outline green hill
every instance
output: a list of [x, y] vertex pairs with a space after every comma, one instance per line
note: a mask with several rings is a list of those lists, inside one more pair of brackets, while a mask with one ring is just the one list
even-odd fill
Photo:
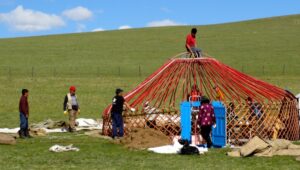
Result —
[[[17, 126], [17, 103], [21, 87], [27, 87], [31, 90], [32, 121], [39, 121], [47, 118], [62, 119], [62, 101], [69, 85], [74, 84], [78, 87], [78, 91], [81, 101], [83, 117], [99, 117], [102, 110], [110, 101], [115, 87], [122, 87], [129, 91], [161, 65], [170, 57], [185, 50], [184, 45], [186, 34], [190, 32], [191, 26], [174, 27], [148, 28], [61, 35], [5, 39], [0, 39], [0, 77], [1, 81], [0, 88], [2, 92], [0, 100], [0, 119], [6, 122], [1, 121], [1, 126]], [[288, 88], [295, 92], [300, 92], [299, 82], [300, 64], [300, 15], [280, 17], [217, 25], [198, 26], [198, 45], [207, 53], [232, 67], [275, 84], [284, 88]]]
[[[62, 35], [8, 39], [0, 39], [1, 65], [18, 67], [23, 66], [29, 67], [33, 66], [42, 67], [50, 67], [54, 66], [61, 67], [69, 66], [80, 67], [79, 72], [82, 70], [90, 70], [94, 67], [101, 67], [101, 70], [111, 71], [114, 68], [120, 65], [129, 65], [129, 67], [133, 67], [137, 65], [141, 65], [146, 69], [152, 71], [158, 67], [169, 57], [177, 53], [184, 51], [184, 42], [186, 34], [189, 33], [191, 27], [185, 26], [181, 27], [171, 27], [155, 28], [135, 29], [115, 31]], [[269, 68], [277, 67], [280, 64], [286, 64], [293, 68], [292, 70], [287, 70], [289, 74], [295, 74], [299, 72], [300, 66], [299, 60], [300, 50], [300, 15], [264, 19], [235, 23], [205, 26], [199, 26], [198, 43], [206, 52], [229, 65], [236, 68], [240, 69], [241, 65], [248, 66], [247, 70], [255, 72], [257, 64], [264, 65]], [[271, 73], [277, 76], [276, 68], [272, 69], [267, 69]]]
[[[103, 108], [110, 103], [116, 87], [121, 87], [128, 91], [134, 87], [166, 61], [170, 57], [184, 50], [185, 35], [190, 32], [191, 26], [150, 28], [63, 35], [7, 39], [0, 39], [0, 127], [19, 127], [18, 103], [21, 88], [27, 87], [30, 91], [30, 123], [44, 120], [50, 118], [55, 120], [68, 119], [63, 114], [62, 107], [63, 99], [70, 85], [76, 85], [78, 89], [78, 95], [81, 105], [81, 117], [92, 118], [99, 118]], [[211, 149], [207, 154], [199, 156], [162, 155], [141, 151], [130, 150], [106, 140], [86, 136], [81, 133], [71, 134], [52, 134], [42, 137], [24, 140], [18, 140], [18, 144], [13, 146], [5, 145], [0, 145], [0, 169], [130, 169], [194, 169], [198, 167], [204, 169], [299, 169], [300, 164], [293, 157], [285, 156], [278, 156], [271, 158], [252, 157], [246, 158], [233, 158], [226, 156], [227, 149]], [[207, 53], [230, 66], [249, 74], [295, 92], [300, 92], [300, 15], [280, 17], [226, 24], [203, 26], [196, 26], [199, 30], [198, 44]], [[71, 143], [80, 148], [80, 152], [50, 153], [47, 149], [55, 144], [69, 145]]]

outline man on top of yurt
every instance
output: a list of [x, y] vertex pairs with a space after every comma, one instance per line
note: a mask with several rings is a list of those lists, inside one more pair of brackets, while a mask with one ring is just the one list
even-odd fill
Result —
[[196, 28], [192, 28], [191, 33], [187, 35], [186, 39], [186, 43], [185, 46], [188, 52], [190, 52], [193, 56], [193, 57], [197, 58], [202, 57], [201, 50], [202, 49], [197, 48], [196, 36], [197, 30]]

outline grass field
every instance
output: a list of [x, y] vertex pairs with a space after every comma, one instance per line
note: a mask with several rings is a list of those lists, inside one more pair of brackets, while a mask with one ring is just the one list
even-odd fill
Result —
[[[232, 158], [225, 155], [227, 149], [213, 149], [206, 155], [197, 156], [163, 155], [151, 153], [144, 151], [129, 150], [105, 140], [77, 135], [62, 135], [59, 134], [46, 137], [42, 137], [37, 139], [21, 140], [17, 146], [1, 146], [1, 154], [0, 158], [1, 169], [117, 169], [174, 169], [231, 169], [229, 170], [240, 169], [250, 170], [257, 169], [276, 169], [280, 170], [285, 169], [300, 169], [300, 164], [290, 157], [285, 156], [269, 158], [259, 158], [255, 157], [247, 158]], [[48, 152], [48, 148], [55, 144], [69, 145], [70, 142], [81, 149], [79, 152], [55, 153]]]
[[[26, 88], [30, 89], [30, 103], [31, 109], [30, 122], [37, 122], [49, 118], [58, 120], [67, 118], [63, 116], [62, 109], [63, 98], [67, 92], [69, 85], [77, 85], [81, 107], [81, 116], [89, 118], [100, 118], [100, 114], [110, 101], [116, 87], [121, 87], [128, 91], [134, 87], [151, 73], [164, 63], [168, 58], [184, 50], [184, 40], [191, 27], [174, 27], [151, 28], [64, 35], [8, 39], [0, 39], [0, 91], [0, 127], [18, 127], [18, 102], [21, 88]], [[258, 158], [235, 159], [226, 157], [223, 150], [215, 150], [202, 158], [158, 155], [139, 151], [131, 151], [103, 140], [90, 138], [82, 136], [68, 135], [53, 139], [41, 138], [24, 141], [15, 146], [0, 146], [0, 169], [72, 169], [129, 169], [133, 168], [140, 169], [195, 169], [199, 167], [221, 169], [300, 169], [300, 164], [290, 157]], [[296, 93], [300, 93], [300, 38], [300, 15], [296, 15], [235, 23], [205, 26], [199, 26], [198, 45], [207, 53], [234, 68]], [[54, 143], [74, 143], [80, 147], [81, 151], [77, 153], [50, 154], [47, 149]]]

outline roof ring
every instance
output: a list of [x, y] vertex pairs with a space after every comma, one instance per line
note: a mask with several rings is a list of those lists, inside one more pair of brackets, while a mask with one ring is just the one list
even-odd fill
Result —
[[196, 59], [207, 58], [211, 58], [211, 56], [206, 53], [203, 53], [202, 51], [202, 57], [198, 58], [196, 58], [189, 52], [183, 52], [181, 53], [180, 53], [172, 57], [172, 59], [178, 58], [189, 59]]

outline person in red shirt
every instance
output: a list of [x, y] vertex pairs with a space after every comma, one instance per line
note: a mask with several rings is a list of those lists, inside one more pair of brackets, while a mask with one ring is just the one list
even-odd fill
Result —
[[24, 138], [23, 139], [28, 137], [28, 138], [32, 137], [29, 135], [28, 123], [29, 113], [28, 94], [30, 92], [26, 89], [23, 89], [22, 91], [22, 95], [20, 99], [19, 105], [20, 119], [20, 127], [19, 134], [20, 138]]
[[194, 57], [198, 58], [202, 56], [201, 51], [201, 49], [197, 48], [196, 37], [197, 30], [196, 28], [192, 28], [191, 33], [192, 34], [187, 35], [186, 39], [186, 43], [185, 46], [188, 52], [192, 53]]

